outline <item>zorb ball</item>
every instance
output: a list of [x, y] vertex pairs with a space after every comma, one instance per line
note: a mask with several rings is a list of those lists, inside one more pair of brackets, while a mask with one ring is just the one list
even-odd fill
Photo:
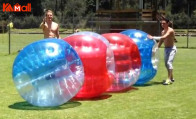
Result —
[[108, 91], [114, 92], [115, 91], [120, 91], [125, 89], [129, 87], [134, 84], [138, 79], [140, 73], [141, 63], [141, 59], [139, 51], [137, 46], [128, 36], [118, 33], [107, 33], [101, 35], [103, 36], [109, 41], [111, 49], [113, 50], [115, 62], [115, 79], [112, 84]]
[[151, 80], [156, 75], [158, 66], [159, 58], [159, 53], [156, 41], [154, 40], [149, 39], [147, 36], [148, 34], [142, 31], [138, 30], [130, 29], [131, 30], [126, 30], [122, 32], [121, 33], [126, 35], [130, 37], [137, 45], [139, 49], [141, 57], [142, 62], [141, 71], [138, 81], [134, 84], [138, 85], [142, 85]]
[[106, 63], [107, 47], [105, 43], [104, 43], [99, 39], [95, 37], [88, 35], [72, 35], [65, 38], [63, 39], [67, 42], [72, 45], [72, 47], [76, 50], [80, 57], [82, 61], [84, 67], [85, 79], [84, 83], [81, 89], [75, 97], [76, 98], [91, 98], [100, 96], [103, 93], [111, 86], [112, 80], [110, 77], [107, 67]]
[[106, 38], [99, 34], [94, 32], [86, 31], [81, 31], [83, 32], [78, 32], [71, 35], [87, 35], [95, 37], [99, 39], [104, 43], [105, 43], [105, 44], [107, 47], [106, 54], [107, 52], [106, 57], [106, 62], [107, 68], [109, 72], [110, 77], [113, 78], [114, 78], [115, 69], [114, 56], [113, 52], [111, 48], [110, 44]]
[[38, 106], [44, 107], [53, 106], [58, 106], [66, 102], [76, 95], [82, 86], [84, 79], [84, 72], [82, 63], [78, 55], [74, 49], [69, 44], [62, 40], [50, 38], [48, 39], [44, 39], [33, 43], [27, 46], [19, 53], [14, 62], [13, 67], [13, 79], [17, 89], [20, 95], [28, 102], [33, 105]]

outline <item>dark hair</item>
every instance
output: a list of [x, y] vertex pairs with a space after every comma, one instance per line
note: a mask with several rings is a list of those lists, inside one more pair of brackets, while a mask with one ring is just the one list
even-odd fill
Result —
[[166, 18], [162, 18], [162, 20], [167, 22], [168, 24], [170, 21], [170, 20]]

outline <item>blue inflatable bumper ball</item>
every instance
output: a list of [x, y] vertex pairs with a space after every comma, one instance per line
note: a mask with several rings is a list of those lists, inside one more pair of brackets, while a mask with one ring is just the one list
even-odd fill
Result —
[[149, 39], [147, 36], [148, 34], [142, 31], [133, 29], [129, 29], [131, 30], [126, 30], [121, 32], [121, 33], [126, 35], [130, 37], [137, 45], [139, 49], [141, 57], [142, 63], [141, 70], [139, 78], [135, 84], [136, 85], [142, 85], [146, 83], [152, 79], [153, 79], [157, 72], [158, 65], [159, 59], [159, 53], [158, 49], [157, 44], [154, 40]]
[[84, 72], [82, 63], [78, 55], [74, 49], [69, 44], [62, 40], [56, 39], [44, 39], [33, 43], [27, 46], [19, 53], [14, 62], [13, 67], [13, 79], [16, 87], [18, 91], [22, 98], [31, 104], [36, 106], [45, 107], [57, 106], [61, 105], [69, 100], [77, 94], [81, 87], [84, 81]]

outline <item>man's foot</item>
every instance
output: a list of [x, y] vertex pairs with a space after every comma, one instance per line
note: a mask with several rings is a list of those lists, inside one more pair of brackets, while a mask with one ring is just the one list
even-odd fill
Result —
[[[174, 82], [176, 81], [173, 79], [171, 79], [172, 84]], [[166, 82], [166, 80], [163, 80], [163, 82]], [[168, 78], [167, 80], [169, 80]]]
[[173, 82], [175, 82], [175, 80], [173, 79], [170, 80]]
[[168, 79], [164, 81], [163, 84], [164, 85], [168, 85], [172, 84], [172, 81], [169, 79]]

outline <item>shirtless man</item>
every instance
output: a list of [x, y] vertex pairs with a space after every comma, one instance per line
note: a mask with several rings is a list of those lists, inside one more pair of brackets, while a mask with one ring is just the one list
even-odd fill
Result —
[[45, 19], [44, 17], [42, 24], [41, 22], [40, 26], [43, 30], [44, 36], [44, 38], [56, 38], [60, 39], [59, 32], [59, 25], [51, 20], [53, 20], [53, 12], [51, 10], [47, 10], [45, 14]]
[[164, 85], [168, 85], [173, 83], [171, 82], [174, 82], [173, 73], [173, 64], [172, 66], [174, 58], [177, 51], [175, 44], [174, 45], [175, 39], [175, 34], [174, 30], [170, 27], [169, 28], [169, 23], [170, 23], [168, 19], [165, 18], [161, 20], [161, 25], [163, 29], [161, 33], [162, 36], [158, 37], [153, 37], [149, 35], [148, 37], [151, 39], [159, 40], [158, 45], [159, 49], [161, 47], [162, 43], [164, 43], [165, 49], [165, 57], [164, 55], [165, 61], [165, 65], [167, 69], [168, 73], [168, 79], [163, 82]]

